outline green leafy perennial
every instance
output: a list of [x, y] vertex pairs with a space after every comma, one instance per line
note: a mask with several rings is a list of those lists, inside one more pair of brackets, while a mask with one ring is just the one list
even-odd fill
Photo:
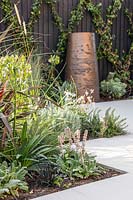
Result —
[[19, 194], [18, 190], [28, 191], [28, 186], [26, 182], [25, 181], [25, 176], [27, 173], [27, 171], [25, 167], [21, 167], [21, 165], [18, 166], [16, 162], [14, 162], [9, 166], [7, 162], [5, 161], [1, 163], [0, 168], [0, 197], [3, 199], [7, 194], [11, 194], [15, 199], [19, 196]]

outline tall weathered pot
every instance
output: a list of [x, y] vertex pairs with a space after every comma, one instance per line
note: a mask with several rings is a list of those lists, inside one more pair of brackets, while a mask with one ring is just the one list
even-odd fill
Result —
[[84, 95], [85, 91], [90, 89], [94, 89], [94, 97], [95, 101], [99, 101], [99, 85], [98, 72], [98, 68], [96, 56], [95, 40], [95, 36], [94, 33], [88, 32], [80, 32], [76, 33], [72, 33], [69, 35], [67, 53], [67, 60], [66, 75], [66, 79], [69, 80], [74, 80], [75, 83], [77, 87], [78, 93], [79, 96]]

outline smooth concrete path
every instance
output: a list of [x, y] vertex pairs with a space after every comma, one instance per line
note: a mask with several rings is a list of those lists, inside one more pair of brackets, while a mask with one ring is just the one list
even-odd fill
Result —
[[111, 138], [103, 138], [89, 141], [86, 148], [89, 153], [90, 151], [97, 156], [97, 160], [101, 163], [132, 173], [133, 173], [133, 100], [126, 100], [124, 101], [115, 101], [111, 102], [99, 103], [96, 104], [96, 108], [98, 108], [102, 110], [101, 115], [104, 115], [105, 111], [110, 107], [115, 110], [116, 115], [120, 115], [122, 119], [123, 118], [126, 118], [128, 127], [126, 128], [127, 134], [122, 136], [119, 136]]
[[70, 189], [60, 192], [33, 199], [36, 200], [92, 200], [133, 200], [133, 100], [126, 100], [124, 101], [117, 101], [101, 103], [96, 103], [96, 107], [102, 109], [101, 115], [103, 115], [106, 109], [110, 107], [116, 109], [116, 114], [120, 114], [121, 118], [126, 117], [128, 126], [127, 129], [128, 133], [127, 135], [115, 137], [107, 139], [105, 138], [92, 140], [88, 141], [86, 146], [86, 150], [90, 153], [97, 155], [97, 159], [100, 163], [126, 171], [127, 173], [123, 175], [88, 184]]

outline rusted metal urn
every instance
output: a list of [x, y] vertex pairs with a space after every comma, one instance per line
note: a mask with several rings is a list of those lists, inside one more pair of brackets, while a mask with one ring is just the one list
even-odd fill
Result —
[[79, 97], [80, 96], [84, 95], [86, 90], [94, 89], [94, 97], [95, 101], [99, 101], [99, 87], [98, 72], [98, 68], [96, 56], [95, 37], [94, 33], [86, 32], [79, 32], [75, 33], [72, 33], [69, 35], [67, 53], [67, 59], [66, 76], [66, 80], [74, 80], [75, 84], [76, 84], [78, 92]]

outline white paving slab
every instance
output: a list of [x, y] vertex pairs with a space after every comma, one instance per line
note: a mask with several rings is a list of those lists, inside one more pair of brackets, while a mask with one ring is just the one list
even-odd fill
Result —
[[126, 129], [130, 132], [133, 132], [133, 100], [123, 100], [119, 101], [114, 101], [108, 102], [98, 103], [94, 106], [97, 108], [100, 108], [101, 109], [101, 113], [104, 113], [106, 109], [110, 108], [110, 106], [113, 110], [113, 107], [116, 111], [116, 114], [119, 114], [122, 118], [126, 118], [127, 120], [128, 128]]
[[97, 155], [97, 160], [101, 163], [120, 169], [124, 170], [128, 172], [133, 173], [133, 100], [127, 100], [123, 101], [115, 101], [111, 102], [99, 103], [96, 104], [96, 108], [98, 108], [102, 110], [101, 114], [104, 114], [106, 110], [110, 107], [115, 109], [116, 114], [121, 116], [121, 118], [126, 118], [128, 127], [126, 129], [128, 133], [128, 134], [111, 138], [104, 138], [93, 140], [89, 140], [91, 141], [87, 142], [87, 146], [86, 148], [88, 152], [92, 152], [93, 154]]
[[133, 173], [133, 136], [129, 135], [127, 136], [121, 136], [108, 139], [98, 139], [94, 142], [95, 141], [91, 141], [88, 143], [86, 148], [88, 152], [90, 152], [97, 156], [97, 161], [106, 165], [112, 166], [112, 167], [120, 169], [128, 172]]
[[114, 167], [125, 171], [129, 173], [123, 175], [100, 181], [94, 183], [88, 184], [70, 189], [60, 192], [33, 199], [36, 200], [92, 200], [133, 200], [133, 100], [126, 100], [124, 101], [118, 101], [101, 103], [97, 103], [96, 106], [101, 109], [103, 114], [107, 108], [111, 107], [116, 109], [116, 114], [120, 114], [122, 118], [125, 117], [127, 118], [128, 127], [127, 128], [128, 133], [127, 135], [115, 137], [107, 139], [108, 138], [99, 139], [88, 141], [86, 147], [87, 151], [97, 155], [97, 159], [99, 162], [107, 165], [113, 167]]

